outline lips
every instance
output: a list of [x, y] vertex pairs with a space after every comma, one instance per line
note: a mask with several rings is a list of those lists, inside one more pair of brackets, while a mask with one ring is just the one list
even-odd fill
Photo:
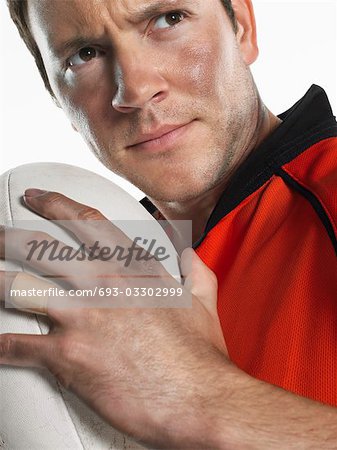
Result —
[[137, 137], [136, 141], [132, 144], [126, 147], [129, 148], [135, 148], [139, 147], [146, 148], [159, 146], [164, 144], [179, 136], [189, 124], [188, 122], [187, 124], [171, 125], [166, 125], [159, 128], [152, 132], [148, 133], [144, 133]]

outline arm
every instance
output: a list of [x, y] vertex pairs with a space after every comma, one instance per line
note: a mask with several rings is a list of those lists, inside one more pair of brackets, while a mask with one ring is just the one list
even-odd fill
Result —
[[[49, 336], [2, 335], [0, 339], [0, 363], [19, 366], [47, 367], [64, 386], [70, 389], [113, 426], [154, 448], [233, 449], [271, 449], [275, 448], [336, 449], [337, 410], [293, 395], [273, 386], [253, 379], [233, 365], [229, 360], [217, 314], [217, 286], [215, 276], [193, 252], [192, 270], [188, 273], [185, 286], [192, 294], [192, 309], [98, 309], [94, 306], [90, 309], [71, 308], [46, 310], [54, 326]], [[29, 201], [29, 206], [48, 218], [75, 215], [85, 207], [53, 192]], [[27, 232], [17, 231], [13, 233], [13, 243], [6, 250], [13, 259], [24, 261], [24, 254], [18, 250], [26, 247]], [[111, 241], [116, 242], [115, 230], [108, 229], [104, 227], [105, 236], [111, 232]], [[90, 262], [90, 267], [84, 266], [84, 270], [95, 271], [95, 262]], [[89, 211], [84, 216], [92, 217], [99, 212]], [[1, 275], [2, 292], [4, 296], [4, 274]], [[41, 264], [45, 262], [32, 261], [36, 265]]]
[[[215, 377], [218, 373], [214, 384], [205, 388], [204, 398], [196, 408], [198, 410], [203, 405], [207, 404], [204, 415], [191, 431], [190, 441], [185, 448], [197, 448], [197, 442], [205, 442], [200, 448], [229, 449], [256, 449], [261, 450], [268, 449], [306, 449], [314, 450], [337, 449], [337, 409], [294, 395], [279, 388], [257, 380], [249, 376], [230, 364], [220, 362], [209, 368], [209, 376]], [[177, 448], [182, 434], [178, 432], [176, 444]], [[213, 442], [207, 444], [207, 439], [211, 436], [215, 438]]]

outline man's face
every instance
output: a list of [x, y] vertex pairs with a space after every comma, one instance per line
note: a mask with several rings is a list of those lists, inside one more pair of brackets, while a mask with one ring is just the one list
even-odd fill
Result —
[[182, 201], [198, 197], [221, 182], [239, 160], [248, 136], [249, 124], [256, 118], [258, 105], [256, 90], [232, 25], [220, 0], [29, 0], [29, 17], [32, 31], [41, 52], [52, 88], [60, 104], [77, 130], [81, 133], [92, 150], [107, 167], [130, 181], [155, 200], [168, 201]]

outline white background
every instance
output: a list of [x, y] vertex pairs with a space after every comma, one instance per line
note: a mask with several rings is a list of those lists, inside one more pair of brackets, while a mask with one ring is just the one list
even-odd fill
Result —
[[[264, 102], [277, 115], [287, 109], [301, 97], [313, 83], [321, 85], [328, 93], [333, 109], [337, 114], [337, 0], [253, 0], [257, 19], [260, 54], [258, 61], [251, 67]], [[1, 121], [1, 172], [24, 163], [42, 161], [57, 161], [84, 167], [115, 181], [139, 199], [143, 196], [139, 191], [110, 172], [95, 159], [77, 133], [74, 132], [61, 110], [54, 105], [44, 88], [32, 58], [20, 39], [14, 26], [10, 21], [5, 1], [1, 0], [0, 6], [1, 52], [1, 101], [0, 105]], [[217, 0], [205, 0], [211, 2]]]

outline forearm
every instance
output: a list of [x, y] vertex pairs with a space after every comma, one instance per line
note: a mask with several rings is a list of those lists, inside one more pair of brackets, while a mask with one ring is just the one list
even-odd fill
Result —
[[232, 389], [230, 385], [223, 388], [233, 392], [229, 396], [225, 406], [227, 424], [226, 435], [221, 438], [225, 444], [223, 448], [232, 448], [239, 449], [244, 448], [261, 449], [337, 449], [337, 409], [300, 397], [276, 387], [254, 379], [237, 370], [237, 375], [233, 374], [235, 380]]
[[251, 377], [230, 364], [226, 364], [221, 367], [209, 367], [209, 373], [205, 375], [202, 385], [194, 397], [185, 401], [180, 410], [173, 411], [170, 420], [165, 421], [169, 426], [171, 433], [168, 439], [169, 444], [163, 448], [224, 449], [262, 449], [310, 449], [314, 450], [337, 449], [337, 408], [330, 407], [295, 395]]

